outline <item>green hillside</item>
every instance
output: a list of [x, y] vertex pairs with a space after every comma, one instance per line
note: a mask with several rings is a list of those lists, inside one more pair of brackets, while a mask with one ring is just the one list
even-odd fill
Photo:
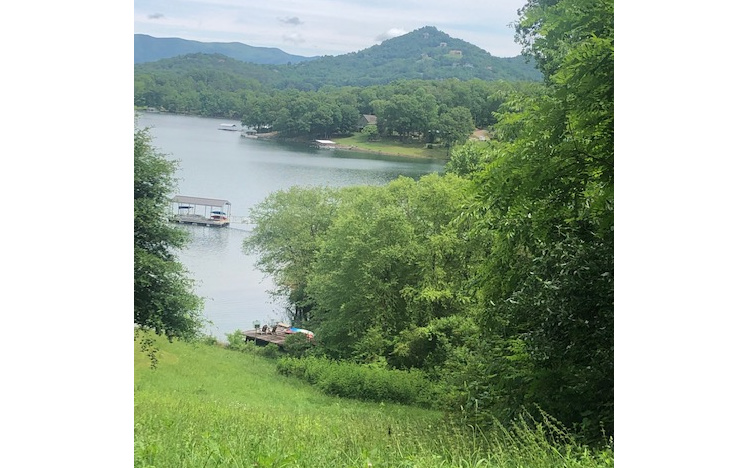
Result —
[[[337, 56], [327, 56], [311, 61], [301, 63], [294, 67], [314, 88], [326, 85], [349, 86], [366, 86], [386, 83], [398, 79], [421, 79], [432, 80], [454, 78], [465, 80], [471, 79], [521, 81], [519, 80], [538, 81], [542, 75], [522, 57], [508, 58], [498, 58], [472, 44], [449, 36], [433, 27], [425, 27], [358, 52]], [[300, 86], [297, 77], [291, 76], [286, 81], [288, 85]]]
[[613, 463], [613, 454], [607, 451], [595, 454], [571, 444], [554, 448], [544, 441], [542, 432], [528, 430], [479, 433], [446, 424], [440, 412], [386, 403], [367, 403], [327, 396], [295, 379], [276, 373], [274, 360], [265, 356], [272, 348], [252, 348], [247, 352], [232, 351], [216, 345], [172, 342], [157, 338], [159, 363], [152, 370], [148, 359], [135, 344], [134, 435], [135, 467], [157, 466], [162, 467], [373, 467], [392, 466], [489, 467], [608, 466]]

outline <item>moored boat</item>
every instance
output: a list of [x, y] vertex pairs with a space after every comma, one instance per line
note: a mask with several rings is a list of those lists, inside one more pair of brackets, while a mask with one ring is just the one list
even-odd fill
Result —
[[238, 125], [234, 124], [226, 123], [221, 123], [218, 128], [219, 130], [230, 131], [239, 131], [240, 127]]
[[324, 140], [318, 139], [313, 142], [313, 146], [319, 149], [334, 149], [338, 146], [337, 145], [334, 141], [328, 140]]

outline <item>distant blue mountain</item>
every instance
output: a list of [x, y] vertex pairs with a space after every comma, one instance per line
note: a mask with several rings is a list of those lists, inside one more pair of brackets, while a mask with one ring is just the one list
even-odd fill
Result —
[[158, 38], [142, 34], [134, 34], [134, 63], [136, 64], [156, 61], [188, 54], [199, 53], [211, 54], [218, 53], [243, 62], [274, 65], [285, 64], [294, 64], [312, 60], [318, 57], [307, 57], [289, 54], [277, 48], [255, 47], [236, 42], [226, 43], [212, 42], [208, 43], [178, 38]]

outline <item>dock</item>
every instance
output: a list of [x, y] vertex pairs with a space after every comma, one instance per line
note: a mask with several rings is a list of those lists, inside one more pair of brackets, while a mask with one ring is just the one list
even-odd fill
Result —
[[257, 327], [252, 330], [247, 330], [241, 333], [246, 337], [245, 342], [253, 341], [257, 344], [263, 346], [272, 343], [282, 348], [285, 343], [287, 337], [294, 333], [288, 332], [293, 328], [284, 324], [279, 324], [275, 327], [275, 331], [272, 327], [268, 327], [264, 332], [262, 328]]
[[230, 225], [231, 203], [227, 200], [188, 196], [178, 195], [172, 199], [173, 207], [170, 221], [177, 223], [217, 227], [227, 227]]

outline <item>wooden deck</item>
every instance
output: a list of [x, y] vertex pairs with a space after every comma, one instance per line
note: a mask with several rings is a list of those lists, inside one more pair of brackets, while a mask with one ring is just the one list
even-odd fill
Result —
[[278, 325], [274, 333], [270, 327], [265, 333], [260, 329], [247, 330], [242, 332], [245, 336], [247, 341], [253, 341], [257, 344], [263, 346], [269, 343], [275, 344], [281, 348], [283, 348], [286, 338], [292, 334], [286, 331], [291, 327], [286, 327], [282, 325]]
[[258, 344], [264, 345], [271, 343], [278, 345], [279, 347], [283, 347], [287, 336], [290, 336], [279, 328], [275, 333], [268, 332], [264, 333], [261, 331], [249, 330], [242, 332], [246, 337], [246, 341], [254, 341]]

